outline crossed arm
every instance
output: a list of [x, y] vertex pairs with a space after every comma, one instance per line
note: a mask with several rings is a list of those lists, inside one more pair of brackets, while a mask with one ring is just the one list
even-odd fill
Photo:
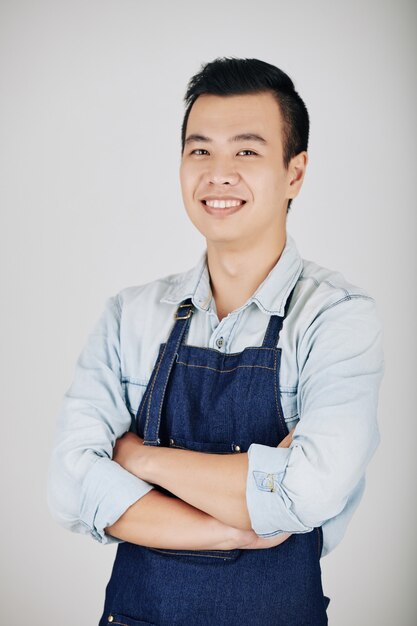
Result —
[[[148, 482], [163, 487], [178, 497], [170, 498], [153, 489], [133, 505], [112, 525], [106, 528], [105, 532], [126, 541], [158, 547], [185, 549], [232, 549], [238, 547], [255, 548], [275, 546], [289, 537], [290, 532], [268, 539], [260, 539], [252, 529], [246, 503], [246, 482], [248, 467], [248, 453], [228, 454], [209, 454], [187, 450], [143, 445], [143, 439], [129, 431], [116, 442], [113, 452], [113, 459], [131, 473]], [[290, 447], [294, 428], [278, 446]]]

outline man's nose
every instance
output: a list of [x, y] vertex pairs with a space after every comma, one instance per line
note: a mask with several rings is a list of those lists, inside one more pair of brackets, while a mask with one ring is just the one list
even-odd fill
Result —
[[228, 184], [235, 185], [239, 180], [239, 175], [236, 171], [232, 164], [229, 160], [219, 160], [213, 163], [208, 174], [208, 179], [211, 184]]

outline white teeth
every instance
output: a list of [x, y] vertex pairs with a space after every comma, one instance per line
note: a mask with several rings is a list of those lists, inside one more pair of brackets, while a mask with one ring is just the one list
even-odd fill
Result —
[[244, 203], [240, 200], [207, 200], [206, 203], [209, 206], [213, 208], [226, 208], [239, 206]]

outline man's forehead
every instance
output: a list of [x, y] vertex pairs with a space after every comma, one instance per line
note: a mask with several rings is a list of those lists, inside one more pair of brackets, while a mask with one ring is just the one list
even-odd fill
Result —
[[275, 135], [277, 128], [281, 123], [281, 117], [278, 104], [271, 93], [251, 94], [220, 96], [209, 94], [205, 94], [197, 98], [190, 111], [187, 126], [187, 135], [186, 142], [191, 137], [195, 140], [199, 141], [212, 139], [219, 130], [230, 141], [255, 141], [266, 144], [268, 136]]

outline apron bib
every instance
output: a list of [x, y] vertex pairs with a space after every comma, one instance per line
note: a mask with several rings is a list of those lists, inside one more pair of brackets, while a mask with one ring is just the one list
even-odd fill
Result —
[[[323, 542], [322, 527], [316, 527], [311, 532], [294, 534], [275, 548], [252, 550], [179, 550], [152, 548], [127, 542], [119, 543], [111, 577], [106, 588], [104, 611], [99, 626], [107, 624], [175, 626], [326, 626], [328, 622], [326, 612], [328, 601], [322, 590], [320, 559]], [[280, 400], [279, 383], [281, 349], [277, 347], [280, 332], [293, 292], [287, 299], [283, 318], [272, 314], [261, 347], [247, 347], [241, 352], [225, 354], [211, 348], [205, 348], [184, 344], [194, 306], [190, 298], [180, 304], [174, 317], [175, 323], [166, 343], [162, 343], [150, 378], [136, 416], [137, 432], [146, 445], [158, 445], [188, 449], [206, 453], [235, 454], [246, 452], [252, 442], [276, 447], [288, 433]], [[176, 497], [160, 486], [155, 486], [166, 495]]]

